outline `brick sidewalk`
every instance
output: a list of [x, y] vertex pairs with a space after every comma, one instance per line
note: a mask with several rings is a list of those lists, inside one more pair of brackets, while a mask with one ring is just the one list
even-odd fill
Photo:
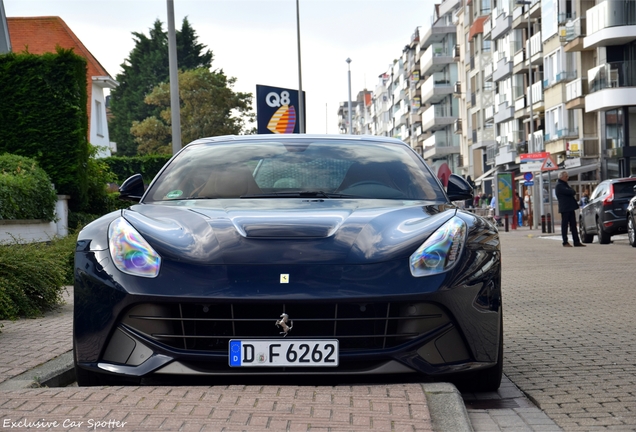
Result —
[[4, 327], [0, 328], [0, 383], [27, 371], [37, 366], [72, 350], [72, 321], [73, 299], [73, 287], [67, 287], [63, 296], [66, 304], [50, 312], [46, 313], [44, 317], [33, 319], [22, 319], [15, 321], [0, 320]]
[[4, 403], [0, 404], [0, 420], [6, 428], [13, 422], [17, 427], [12, 430], [25, 430], [25, 422], [47, 422], [50, 430], [85, 430], [92, 425], [105, 426], [105, 430], [139, 431], [160, 430], [199, 431], [310, 431], [433, 431], [423, 387], [419, 384], [395, 384], [397, 385], [317, 387], [283, 386], [145, 387], [112, 387], [37, 389], [3, 392]]

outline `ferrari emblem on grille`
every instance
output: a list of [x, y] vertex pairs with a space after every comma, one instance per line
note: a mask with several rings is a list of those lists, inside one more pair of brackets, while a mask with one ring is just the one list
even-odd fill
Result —
[[289, 274], [281, 274], [280, 277], [280, 282], [281, 284], [285, 283], [289, 283]]
[[276, 326], [281, 328], [284, 330], [279, 333], [284, 335], [285, 338], [291, 329], [292, 331], [293, 325], [293, 324], [289, 319], [288, 314], [284, 313], [280, 315], [280, 319], [276, 321]]

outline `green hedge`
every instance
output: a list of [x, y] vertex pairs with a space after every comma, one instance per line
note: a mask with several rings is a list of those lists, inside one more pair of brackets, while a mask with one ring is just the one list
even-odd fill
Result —
[[135, 156], [131, 157], [121, 156], [115, 156], [102, 159], [106, 163], [117, 178], [117, 183], [121, 185], [121, 183], [131, 176], [138, 173], [142, 175], [145, 183], [149, 184], [154, 178], [160, 170], [173, 155], [145, 155], [143, 156]]
[[38, 55], [27, 53], [0, 55], [0, 133], [0, 153], [9, 153], [34, 158], [50, 177], [59, 194], [71, 195], [69, 206], [72, 210], [83, 210], [88, 204], [87, 182], [87, 162], [89, 157], [87, 101], [87, 76], [86, 60], [70, 51], [58, 48], [57, 53]]
[[35, 159], [3, 153], [0, 157], [0, 219], [43, 219], [54, 222], [55, 216], [56, 194], [52, 187], [51, 181], [45, 171], [39, 167]]

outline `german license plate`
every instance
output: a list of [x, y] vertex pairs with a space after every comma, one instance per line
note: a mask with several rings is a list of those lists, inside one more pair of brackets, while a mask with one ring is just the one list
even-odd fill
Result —
[[230, 340], [229, 347], [229, 366], [234, 367], [323, 367], [338, 366], [339, 352], [338, 340], [319, 340], [278, 339], [274, 340]]

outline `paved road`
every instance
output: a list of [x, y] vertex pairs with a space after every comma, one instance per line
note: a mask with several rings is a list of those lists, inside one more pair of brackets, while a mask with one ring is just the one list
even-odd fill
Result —
[[[621, 238], [611, 245], [593, 244], [586, 248], [563, 248], [558, 237], [538, 237], [539, 232], [521, 229], [502, 233], [505, 339], [504, 383], [498, 393], [463, 394], [472, 426], [476, 432], [507, 431], [545, 431], [636, 430], [636, 317], [634, 308], [636, 293], [636, 251]], [[425, 387], [411, 383], [390, 383], [374, 385], [306, 387], [294, 385], [280, 386], [225, 386], [116, 388], [0, 390], [0, 420], [11, 418], [84, 421], [76, 430], [85, 430], [88, 420], [127, 421], [127, 425], [105, 424], [107, 430], [155, 430], [160, 427], [171, 430], [254, 430], [310, 430], [346, 430], [441, 430], [429, 415]], [[70, 304], [40, 320], [5, 322], [4, 333], [0, 337], [0, 382], [70, 350], [71, 345], [69, 311], [73, 309]], [[0, 423], [0, 430], [24, 430], [18, 425], [11, 429]], [[66, 430], [56, 426], [49, 430]]]
[[629, 246], [623, 235], [609, 245], [591, 244], [584, 248], [563, 248], [559, 237], [527, 237], [539, 233], [525, 229], [502, 233], [505, 343], [504, 373], [538, 406], [563, 429], [569, 431], [611, 430], [636, 431], [636, 249]]

